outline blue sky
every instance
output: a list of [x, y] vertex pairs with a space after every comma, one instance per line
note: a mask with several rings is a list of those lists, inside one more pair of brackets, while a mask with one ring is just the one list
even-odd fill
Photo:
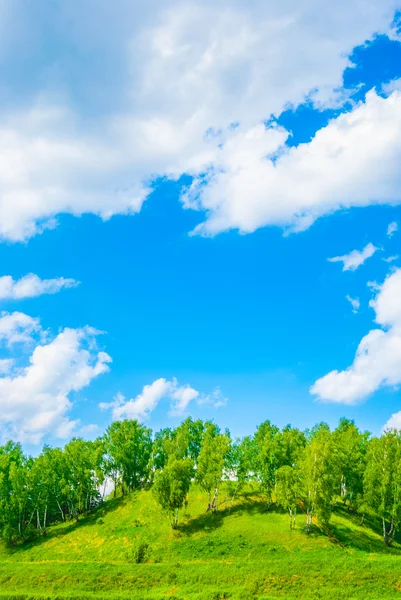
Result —
[[[172, 3], [167, 11], [161, 3], [106, 2], [93, 14], [93, 2], [39, 2], [37, 12], [18, 0], [4, 3], [0, 60], [4, 80], [0, 90], [0, 182], [0, 246], [1, 358], [0, 396], [2, 437], [20, 439], [32, 452], [45, 442], [59, 445], [74, 434], [94, 438], [115, 418], [136, 417], [155, 429], [176, 424], [187, 415], [213, 419], [236, 435], [248, 434], [266, 417], [282, 427], [289, 422], [304, 429], [323, 419], [333, 426], [342, 415], [356, 420], [360, 427], [378, 433], [384, 425], [401, 427], [401, 259], [401, 241], [401, 181], [398, 173], [401, 156], [401, 46], [397, 30], [397, 3], [366, 1], [362, 16], [355, 1], [328, 8], [317, 20], [314, 1], [281, 9], [268, 2], [222, 1], [219, 13], [214, 3]], [[366, 346], [358, 360], [355, 355], [361, 339]]]

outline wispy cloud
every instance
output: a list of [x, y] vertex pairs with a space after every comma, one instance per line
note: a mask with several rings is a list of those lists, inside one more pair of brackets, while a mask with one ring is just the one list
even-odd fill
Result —
[[10, 275], [0, 277], [0, 299], [12, 299], [17, 300], [25, 298], [36, 297], [45, 294], [54, 294], [65, 288], [70, 288], [78, 286], [79, 282], [73, 279], [60, 277], [51, 279], [41, 279], [35, 274], [31, 273], [18, 280], [14, 280]]
[[390, 239], [398, 230], [398, 223], [394, 221], [389, 224], [387, 230], [387, 235]]
[[333, 263], [338, 262], [343, 262], [343, 271], [347, 271], [349, 270], [353, 271], [357, 269], [364, 264], [366, 260], [374, 255], [380, 248], [375, 247], [372, 243], [368, 243], [363, 249], [362, 251], [354, 250], [349, 253], [345, 255], [328, 258], [328, 261]]
[[356, 314], [359, 310], [360, 306], [360, 300], [357, 298], [352, 298], [351, 296], [347, 295], [346, 294], [346, 298], [350, 303], [352, 307], [352, 312]]
[[387, 263], [390, 263], [395, 261], [399, 259], [399, 255], [391, 255], [391, 256], [383, 258], [382, 260]]

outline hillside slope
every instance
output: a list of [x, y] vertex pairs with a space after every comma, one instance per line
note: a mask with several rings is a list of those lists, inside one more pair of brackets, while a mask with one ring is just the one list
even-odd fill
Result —
[[127, 497], [107, 501], [104, 507], [77, 523], [60, 524], [50, 529], [47, 536], [25, 546], [12, 549], [2, 546], [0, 550], [0, 597], [21, 598], [103, 598], [220, 600], [226, 598], [236, 600], [284, 598], [393, 599], [401, 596], [401, 552], [399, 544], [390, 549], [384, 547], [376, 524], [368, 523], [361, 527], [359, 518], [348, 514], [345, 508], [338, 507], [333, 517], [330, 532], [324, 533], [316, 527], [309, 536], [304, 533], [304, 516], [299, 514], [296, 531], [289, 532], [287, 515], [266, 506], [263, 496], [250, 489], [239, 497], [231, 512], [224, 501], [219, 514], [205, 513], [206, 503], [204, 495], [195, 489], [191, 493], [178, 530], [172, 530], [166, 516], [162, 514], [149, 491], [138, 492]]

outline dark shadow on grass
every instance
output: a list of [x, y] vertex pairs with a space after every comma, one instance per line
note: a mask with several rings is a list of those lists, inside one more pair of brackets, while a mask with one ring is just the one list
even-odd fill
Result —
[[186, 523], [182, 523], [178, 525], [177, 530], [181, 533], [187, 536], [190, 536], [195, 533], [201, 531], [209, 533], [219, 528], [223, 525], [224, 518], [224, 514], [220, 511], [216, 513], [208, 512], [203, 514], [197, 517], [192, 519]]
[[330, 531], [336, 540], [345, 547], [351, 548], [367, 552], [401, 554], [400, 543], [400, 534], [396, 535], [393, 545], [389, 547], [385, 545], [381, 538], [382, 524], [380, 519], [369, 516], [365, 516], [362, 524], [361, 516], [356, 513], [351, 511], [345, 505], [337, 505], [334, 512], [343, 517], [354, 527], [348, 525], [330, 523]]
[[241, 516], [243, 514], [249, 515], [274, 513], [281, 514], [285, 514], [284, 510], [274, 504], [269, 505], [266, 501], [261, 499], [255, 500], [255, 493], [241, 495], [237, 502], [234, 506], [230, 507], [229, 503], [223, 502], [220, 506], [219, 512], [206, 512], [178, 526], [178, 530], [185, 535], [189, 536], [200, 531], [206, 532], [210, 532], [221, 527], [226, 518]]

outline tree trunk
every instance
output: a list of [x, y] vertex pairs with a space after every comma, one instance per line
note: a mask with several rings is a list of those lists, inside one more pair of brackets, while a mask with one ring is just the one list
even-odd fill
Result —
[[384, 518], [383, 520], [383, 538], [384, 542], [387, 546], [391, 546], [393, 541], [394, 534], [395, 532], [394, 523], [392, 520], [388, 526], [387, 527]]
[[46, 531], [47, 515], [47, 506], [46, 504], [45, 508], [43, 520], [43, 535], [46, 535]]
[[387, 545], [387, 537], [386, 524], [384, 519], [383, 517], [382, 522], [383, 540], [386, 545]]
[[214, 505], [214, 512], [217, 512], [218, 510], [218, 499], [219, 489], [217, 486], [215, 490]]
[[58, 500], [56, 499], [57, 504], [62, 516], [62, 520], [65, 521], [65, 518], [64, 511], [60, 505]]
[[310, 532], [312, 521], [312, 512], [310, 511], [308, 511], [306, 517], [306, 533], [309, 534]]
[[236, 495], [239, 485], [239, 484], [238, 480], [233, 494], [233, 495], [231, 499], [230, 507], [229, 508], [229, 512], [231, 512], [231, 511]]

